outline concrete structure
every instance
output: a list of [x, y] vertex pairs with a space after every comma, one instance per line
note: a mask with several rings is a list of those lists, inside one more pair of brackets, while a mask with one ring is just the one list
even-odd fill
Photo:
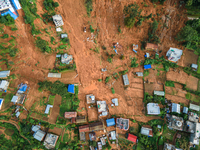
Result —
[[195, 129], [194, 134], [190, 134], [190, 143], [192, 144], [199, 145], [200, 131], [200, 123], [194, 123], [195, 125]]
[[127, 131], [129, 128], [129, 119], [119, 118], [117, 118], [116, 121], [116, 127], [118, 127], [120, 129]]
[[127, 85], [129, 85], [129, 81], [128, 76], [126, 73], [124, 76], [123, 74], [123, 79], [125, 87]]
[[0, 98], [0, 110], [1, 110], [3, 103], [4, 99]]
[[188, 115], [188, 120], [192, 122], [199, 122], [199, 118], [198, 114], [193, 112], [189, 112]]
[[188, 107], [184, 107], [183, 109], [183, 113], [187, 114], [188, 112]]
[[158, 45], [151, 43], [147, 43], [146, 46], [146, 50], [157, 50], [158, 49]]
[[65, 64], [71, 64], [69, 63], [73, 60], [73, 56], [72, 55], [68, 55], [66, 52], [65, 54], [61, 55], [61, 62]]
[[182, 50], [175, 48], [171, 48], [171, 46], [166, 55], [167, 56], [169, 61], [176, 62], [180, 59], [182, 54], [183, 54]]
[[87, 104], [94, 104], [95, 102], [95, 96], [92, 94], [88, 94], [90, 95], [86, 95], [86, 98]]
[[10, 74], [10, 70], [6, 71], [0, 71], [0, 78], [5, 78], [9, 76]]
[[48, 77], [53, 78], [61, 78], [61, 73], [48, 73]]
[[164, 143], [164, 150], [175, 150], [175, 146], [171, 144], [168, 143]]
[[106, 101], [97, 101], [97, 105], [98, 113], [100, 113], [100, 116], [104, 116], [108, 115], [107, 108], [107, 106]]
[[172, 116], [170, 115], [168, 124], [168, 128], [182, 131], [183, 129], [184, 121], [182, 117], [178, 117], [173, 115]]
[[140, 77], [143, 77], [143, 72], [136, 72], [136, 75]]
[[119, 99], [116, 98], [112, 99], [112, 104], [113, 102], [115, 106], [118, 106], [118, 100]]
[[77, 112], [65, 112], [65, 113], [64, 117], [70, 119], [70, 118], [74, 118], [77, 117]]
[[161, 96], [165, 96], [165, 92], [163, 91], [154, 91], [154, 95]]
[[195, 123], [188, 121], [186, 121], [184, 125], [183, 131], [191, 133], [194, 133], [195, 131], [195, 126], [196, 128]]
[[42, 141], [43, 140], [46, 133], [45, 132], [41, 130], [37, 130], [33, 135], [33, 137], [39, 141]]
[[55, 15], [53, 16], [52, 16], [54, 24], [57, 26], [55, 27], [59, 27], [64, 25], [64, 23], [61, 15]]
[[81, 141], [86, 141], [86, 139], [85, 132], [80, 132], [79, 135]]
[[142, 126], [141, 130], [141, 134], [151, 137], [153, 137], [153, 133], [152, 128], [146, 126]]
[[48, 132], [45, 138], [44, 143], [44, 144], [47, 149], [53, 149], [54, 148], [59, 137], [59, 136], [49, 133]]
[[51, 105], [47, 104], [46, 108], [44, 113], [47, 114], [49, 114], [50, 108], [53, 108], [53, 105]]
[[198, 67], [198, 65], [196, 64], [192, 64], [191, 67], [194, 71], [197, 71]]
[[159, 103], [148, 103], [147, 106], [147, 114], [152, 115], [159, 115], [160, 113], [160, 108], [158, 104]]
[[180, 114], [180, 104], [172, 103], [171, 110], [171, 112], [175, 112]]
[[9, 82], [5, 80], [1, 80], [3, 81], [0, 81], [0, 91], [5, 91], [6, 92], [9, 85]]
[[200, 107], [198, 105], [192, 104], [190, 102], [190, 107], [188, 108], [196, 111], [200, 111]]

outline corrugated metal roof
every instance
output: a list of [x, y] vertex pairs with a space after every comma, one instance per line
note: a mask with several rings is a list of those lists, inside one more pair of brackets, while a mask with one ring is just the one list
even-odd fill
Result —
[[70, 118], [77, 117], [77, 112], [65, 112], [65, 118]]
[[11, 102], [16, 103], [18, 100], [18, 96], [14, 95], [16, 96], [13, 96]]
[[107, 119], [106, 122], [107, 123], [107, 127], [114, 126], [115, 124], [115, 119], [113, 118], [109, 119]]
[[197, 69], [198, 67], [198, 65], [196, 64], [192, 64], [191, 66], [192, 68]]
[[37, 132], [33, 134], [33, 137], [39, 141], [43, 141], [42, 140], [44, 137], [46, 133], [44, 131], [38, 130]]
[[143, 77], [143, 72], [136, 72], [137, 75]]
[[47, 104], [45, 111], [45, 114], [48, 114], [50, 110], [50, 108], [53, 108], [53, 105], [51, 105]]
[[5, 87], [10, 83], [8, 81], [4, 80], [2, 80], [0, 84], [0, 88], [3, 89], [7, 88]]
[[193, 110], [198, 111], [200, 110], [198, 105], [192, 104], [190, 102], [190, 107], [189, 108]]
[[116, 140], [116, 132], [114, 131], [109, 132], [111, 133], [111, 136], [112, 140]]
[[180, 114], [180, 104], [172, 103], [172, 112], [175, 112]]
[[35, 132], [39, 130], [40, 128], [40, 126], [38, 125], [32, 125], [32, 128], [31, 128], [33, 132]]
[[141, 134], [149, 136], [153, 137], [151, 136], [153, 136], [152, 131], [152, 129], [150, 128], [142, 127], [141, 130]]
[[4, 78], [10, 75], [10, 70], [6, 71], [0, 71], [0, 78]]
[[148, 114], [152, 115], [156, 115], [160, 114], [160, 108], [158, 104], [159, 103], [148, 103], [147, 106], [147, 110]]
[[154, 95], [163, 96], [165, 95], [165, 92], [163, 91], [154, 91]]
[[57, 78], [61, 78], [61, 73], [48, 73], [48, 77]]
[[137, 142], [137, 136], [133, 135], [129, 133], [128, 136], [128, 138], [127, 139], [135, 143]]
[[112, 103], [116, 104], [114, 105], [117, 106], [118, 106], [118, 100], [119, 99], [115, 98], [113, 100], [112, 98]]
[[129, 82], [128, 75], [127, 74], [123, 75], [124, 86], [125, 85], [129, 85]]
[[187, 114], [188, 112], [188, 107], [184, 107], [183, 109], [183, 113]]
[[89, 132], [90, 130], [89, 129], [89, 125], [82, 125], [84, 126], [79, 126], [79, 132]]

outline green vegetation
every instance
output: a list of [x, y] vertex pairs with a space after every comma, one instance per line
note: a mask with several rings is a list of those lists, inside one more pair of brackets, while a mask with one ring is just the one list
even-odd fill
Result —
[[46, 10], [49, 11], [54, 11], [56, 7], [60, 6], [59, 5], [58, 2], [54, 2], [53, 0], [44, 0], [43, 4]]
[[107, 60], [109, 63], [112, 63], [112, 57], [109, 56]]
[[156, 32], [158, 27], [158, 23], [155, 19], [154, 21], [151, 25], [149, 30], [148, 33], [149, 39], [148, 37], [148, 42], [157, 44], [160, 43], [159, 37], [156, 35]]
[[54, 104], [55, 96], [50, 95], [49, 98], [48, 104], [53, 105]]
[[121, 33], [121, 26], [118, 26], [118, 32]]
[[0, 17], [0, 23], [6, 25], [7, 26], [15, 24], [15, 20], [8, 14], [9, 15], [1, 16]]
[[167, 81], [166, 80], [165, 85], [171, 87], [175, 87], [174, 82], [172, 81]]
[[176, 148], [180, 148], [186, 150], [188, 150], [189, 138], [189, 134], [187, 134], [182, 132], [178, 133], [181, 134], [181, 138], [179, 139], [180, 138], [176, 138], [176, 143], [175, 144]]
[[90, 32], [93, 33], [94, 33], [95, 30], [92, 28], [92, 25], [90, 25]]
[[107, 78], [106, 76], [105, 83], [106, 83], [110, 82], [108, 81], [113, 77], [109, 76]]
[[112, 94], [115, 94], [115, 91], [113, 87], [111, 88]]
[[128, 72], [128, 68], [127, 70], [120, 71], [119, 74], [120, 75], [124, 75]]
[[2, 38], [4, 39], [9, 38], [9, 35], [7, 34], [3, 34]]
[[103, 45], [102, 48], [104, 50], [108, 49]]
[[85, 0], [85, 5], [88, 17], [90, 17], [90, 15], [93, 9], [93, 1], [91, 0]]
[[46, 52], [49, 53], [53, 50], [51, 49], [53, 48], [49, 47], [49, 43], [46, 41], [42, 39], [40, 38], [42, 37], [37, 37], [36, 44], [37, 47], [41, 49], [42, 52]]
[[132, 59], [131, 64], [131, 68], [133, 68], [138, 67], [138, 63], [136, 63], [137, 59], [135, 57], [133, 58]]
[[162, 4], [167, 0], [150, 0], [154, 3], [159, 2]]

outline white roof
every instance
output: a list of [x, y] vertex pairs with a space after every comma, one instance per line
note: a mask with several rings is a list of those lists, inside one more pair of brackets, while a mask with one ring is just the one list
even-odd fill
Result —
[[129, 82], [128, 75], [127, 74], [123, 75], [124, 86], [125, 85], [129, 85]]
[[61, 32], [62, 30], [59, 26], [57, 29], [56, 27], [56, 32]]
[[147, 110], [148, 114], [156, 115], [160, 114], [160, 106], [159, 108], [158, 103], [148, 103], [147, 106]]
[[38, 125], [34, 125], [36, 126], [32, 125], [32, 128], [31, 128], [33, 132], [34, 132], [38, 131], [41, 127]]
[[55, 15], [53, 16], [52, 16], [54, 24], [55, 22], [56, 27], [60, 27], [60, 26], [64, 25], [64, 23], [61, 15]]
[[10, 70], [6, 71], [0, 71], [0, 78], [4, 78], [10, 75]]
[[14, 95], [16, 96], [13, 96], [11, 102], [16, 103], [18, 100], [18, 96]]
[[44, 137], [46, 133], [44, 131], [38, 130], [37, 132], [33, 134], [33, 137], [39, 141], [43, 141], [42, 140]]
[[200, 109], [198, 105], [192, 104], [190, 102], [190, 107], [189, 108], [196, 111], [199, 111]]
[[172, 112], [176, 112], [180, 114], [180, 104], [172, 103]]
[[139, 76], [143, 76], [143, 72], [137, 72], [135, 73]]
[[117, 106], [118, 106], [118, 100], [119, 99], [115, 98], [113, 100], [112, 98], [112, 103], [116, 104], [114, 105]]
[[142, 127], [141, 130], [141, 134], [149, 136], [152, 136], [150, 135], [149, 134], [149, 133], [151, 129], [144, 127]]
[[50, 110], [50, 108], [53, 108], [53, 105], [51, 105], [47, 104], [45, 111], [45, 114], [48, 114]]
[[197, 69], [198, 67], [198, 65], [196, 64], [192, 64], [191, 67]]
[[112, 140], [116, 140], [116, 132], [114, 131], [109, 132], [111, 133], [111, 136]]
[[3, 104], [4, 99], [0, 98], [0, 110]]
[[17, 119], [18, 118], [20, 114], [19, 110], [16, 114]]
[[48, 77], [59, 78], [61, 78], [61, 73], [48, 73]]
[[106, 101], [97, 101], [97, 104], [98, 112], [103, 112], [107, 111], [107, 108]]
[[187, 114], [188, 112], [188, 107], [184, 107], [183, 109], [183, 113]]
[[182, 50], [175, 48], [171, 48], [171, 46], [166, 55], [168, 58], [168, 60], [175, 62], [176, 62], [180, 59], [183, 52], [182, 51]]
[[165, 95], [165, 92], [163, 91], [154, 91], [154, 95], [163, 96]]
[[0, 84], [0, 89], [2, 89], [6, 90], [8, 86], [9, 82], [5, 80], [2, 80]]

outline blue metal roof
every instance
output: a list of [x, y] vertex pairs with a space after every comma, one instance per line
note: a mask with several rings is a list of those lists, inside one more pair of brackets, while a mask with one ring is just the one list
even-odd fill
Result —
[[147, 64], [149, 65], [144, 65], [144, 69], [151, 69], [151, 64]]
[[107, 127], [112, 126], [116, 125], [115, 124], [115, 119], [113, 118], [109, 119], [107, 119], [106, 122], [107, 123]]
[[21, 91], [25, 92], [27, 88], [27, 84], [21, 84], [19, 90], [20, 91]]
[[18, 16], [17, 16], [12, 12], [9, 10], [7, 12], [0, 14], [3, 16], [10, 14], [9, 15], [13, 18], [15, 19], [13, 20], [16, 20]]
[[75, 91], [75, 87], [74, 84], [69, 84], [68, 87], [68, 91], [69, 93], [73, 93], [74, 95]]

